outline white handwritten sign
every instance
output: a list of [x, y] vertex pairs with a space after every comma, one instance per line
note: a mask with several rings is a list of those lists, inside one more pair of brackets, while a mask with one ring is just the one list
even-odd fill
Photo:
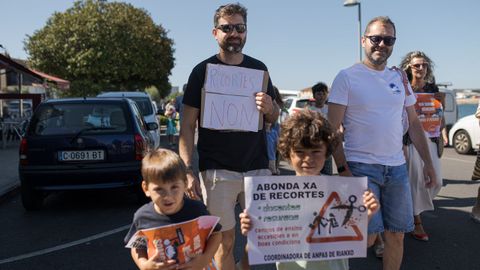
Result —
[[256, 132], [259, 128], [259, 112], [256, 108], [254, 96], [245, 97], [243, 96], [235, 96], [210, 93], [206, 93], [204, 96], [204, 108], [202, 112], [203, 126], [205, 128], [235, 130], [243, 130]]
[[207, 92], [214, 93], [220, 93], [229, 95], [252, 96], [257, 92], [261, 92], [263, 88], [264, 78], [265, 71], [240, 67], [215, 64], [207, 64], [207, 76], [205, 82], [204, 88]]
[[252, 265], [276, 262], [325, 260], [340, 259], [355, 257], [366, 257], [366, 247], [368, 212], [363, 203], [363, 194], [367, 187], [367, 177], [315, 176], [266, 176], [264, 177], [245, 177], [245, 195], [247, 211], [251, 217], [253, 225], [248, 235], [249, 261]]
[[202, 94], [201, 127], [220, 130], [236, 130], [257, 132], [263, 125], [261, 114], [256, 107], [255, 100], [255, 93], [266, 90], [268, 79], [268, 73], [262, 70], [251, 69], [247, 68], [232, 66], [211, 64], [207, 64], [207, 68], [204, 88]]

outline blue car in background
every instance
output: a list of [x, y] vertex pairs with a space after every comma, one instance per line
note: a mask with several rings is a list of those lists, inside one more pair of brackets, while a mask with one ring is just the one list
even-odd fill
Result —
[[39, 105], [33, 114], [20, 145], [19, 173], [21, 184], [21, 195], [24, 208], [28, 210], [40, 209], [45, 196], [49, 191], [62, 190], [91, 189], [98, 189], [124, 187], [139, 187], [142, 179], [140, 170], [142, 158], [150, 148], [155, 146], [148, 131], [158, 129], [158, 125], [154, 123], [146, 123], [135, 102], [126, 98], [77, 98], [69, 99], [48, 100]]

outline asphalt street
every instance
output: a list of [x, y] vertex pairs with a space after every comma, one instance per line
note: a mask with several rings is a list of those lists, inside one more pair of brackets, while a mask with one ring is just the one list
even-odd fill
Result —
[[[134, 212], [139, 206], [134, 194], [119, 190], [94, 192], [59, 192], [48, 197], [42, 210], [35, 212], [26, 212], [21, 206], [19, 193], [13, 193], [0, 201], [0, 215], [3, 219], [0, 223], [0, 269], [113, 269], [136, 269], [130, 258], [128, 250], [123, 247], [123, 239]], [[477, 250], [480, 246], [480, 224], [475, 223], [468, 217], [480, 183], [469, 180], [475, 159], [475, 155], [458, 155], [449, 147], [442, 159], [442, 166], [444, 178], [444, 186], [435, 201], [436, 210], [423, 214], [424, 227], [430, 236], [430, 242], [419, 242], [407, 234], [405, 238], [405, 254], [402, 269], [415, 270], [426, 269], [463, 270], [480, 269], [480, 258]], [[374, 257], [370, 250], [369, 258], [350, 259], [350, 268], [359, 270], [374, 269], [381, 269], [381, 260]], [[15, 177], [16, 165], [12, 165], [15, 161], [16, 150], [10, 150], [10, 158], [1, 157], [3, 162], [0, 177], [2, 181], [7, 177]], [[235, 252], [236, 258], [240, 257], [243, 238], [239, 234]], [[252, 267], [257, 270], [274, 270], [274, 266], [270, 264]], [[282, 161], [282, 174], [292, 174], [290, 167]], [[5, 155], [6, 150], [0, 150], [0, 156]]]

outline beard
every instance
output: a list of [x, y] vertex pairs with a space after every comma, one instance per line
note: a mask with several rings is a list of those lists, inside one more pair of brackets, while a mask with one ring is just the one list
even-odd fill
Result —
[[[393, 50], [390, 48], [386, 48], [382, 49], [378, 47], [371, 47], [370, 52], [365, 54], [368, 59], [372, 64], [380, 66], [381, 65], [386, 64], [387, 60], [391, 55]], [[378, 52], [382, 55], [375, 57], [372, 55], [376, 52]]]
[[244, 46], [246, 41], [246, 37], [243, 39], [236, 37], [231, 37], [229, 38], [228, 38], [219, 44], [222, 49], [227, 52], [234, 53], [240, 53], [242, 50]]

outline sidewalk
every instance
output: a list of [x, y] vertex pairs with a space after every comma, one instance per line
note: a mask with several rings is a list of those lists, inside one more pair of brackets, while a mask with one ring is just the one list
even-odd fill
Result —
[[0, 198], [8, 193], [17, 189], [20, 185], [18, 174], [18, 158], [19, 142], [9, 142], [4, 150], [0, 147], [0, 165], [2, 169], [0, 175]]

